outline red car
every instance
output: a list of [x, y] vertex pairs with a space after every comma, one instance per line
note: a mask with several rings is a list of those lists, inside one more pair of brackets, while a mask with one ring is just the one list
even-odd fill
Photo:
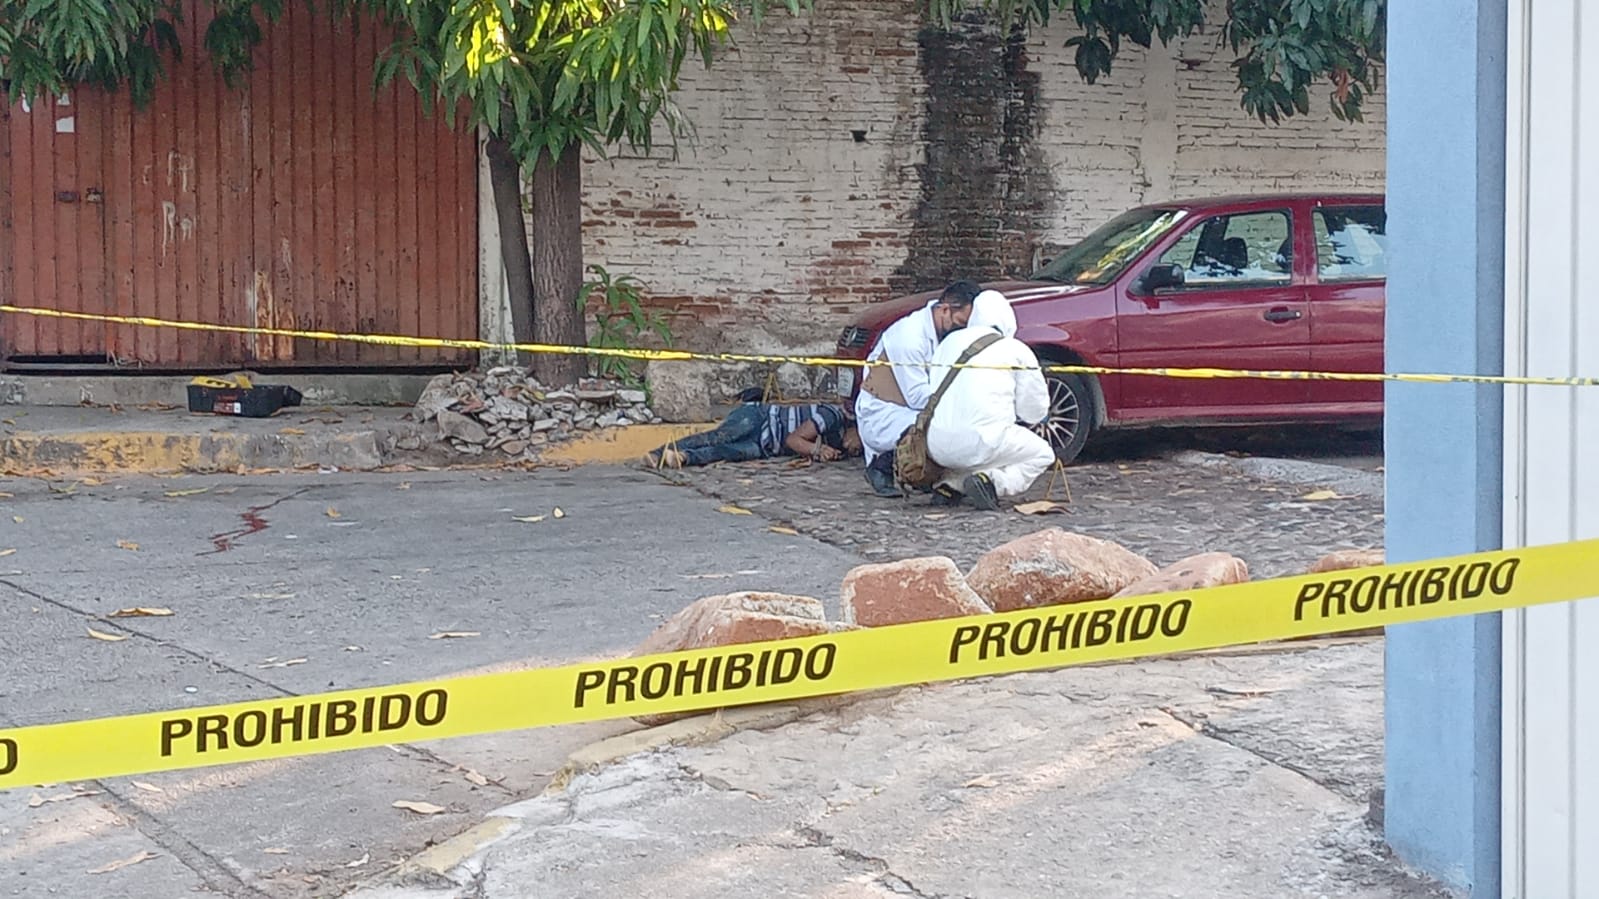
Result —
[[[1384, 198], [1381, 194], [1295, 194], [1204, 199], [1136, 207], [1106, 223], [1025, 280], [987, 283], [1011, 300], [1019, 320], [1017, 337], [1030, 345], [1044, 362], [1119, 368], [1177, 367], [1382, 373], [1387, 238]], [[1379, 424], [1382, 418], [1382, 383], [1297, 379], [1192, 378], [1144, 375], [1087, 375], [1049, 374], [1053, 408], [1046, 429], [1060, 459], [1071, 462], [1095, 430], [1128, 427], [1294, 423]], [[899, 298], [868, 310], [841, 333], [838, 355], [863, 360], [886, 325], [935, 298], [937, 291]], [[839, 370], [838, 392], [852, 402], [859, 386], [859, 368]]]

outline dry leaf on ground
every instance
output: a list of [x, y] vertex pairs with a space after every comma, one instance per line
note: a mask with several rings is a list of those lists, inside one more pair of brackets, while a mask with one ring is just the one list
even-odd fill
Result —
[[258, 665], [258, 669], [281, 668], [305, 663], [309, 660], [306, 658], [296, 658], [287, 660], [279, 661], [272, 659], [268, 659], [265, 663]]
[[432, 634], [428, 639], [436, 639], [463, 638], [480, 636], [480, 632], [449, 631]]
[[7, 492], [0, 492], [0, 498], [14, 498], [14, 494]]
[[136, 788], [147, 792], [158, 793], [164, 793], [163, 789], [155, 785], [146, 782], [136, 781], [132, 781], [132, 785]]
[[468, 781], [479, 786], [487, 786], [490, 782], [488, 778], [475, 770], [467, 769], [464, 775]]
[[116, 544], [118, 548], [131, 551], [140, 551], [140, 544], [130, 541], [118, 540]]
[[770, 526], [767, 530], [775, 533], [787, 535], [797, 536], [801, 533], [794, 528], [783, 526]]
[[1307, 501], [1321, 501], [1344, 498], [1346, 498], [1332, 490], [1318, 490], [1304, 495], [1299, 499]]
[[447, 810], [442, 807], [428, 802], [404, 800], [399, 800], [392, 803], [393, 807], [407, 810], [424, 815], [433, 815], [442, 813]]
[[1041, 500], [1032, 502], [1017, 504], [1014, 510], [1025, 515], [1035, 515], [1065, 512], [1062, 504], [1047, 500]]
[[13, 518], [14, 523], [22, 524], [25, 520], [22, 516], [14, 515]]
[[560, 519], [565, 517], [566, 513], [558, 506], [553, 509], [552, 514], [554, 518]]
[[370, 854], [365, 852], [361, 858], [344, 864], [346, 868], [356, 868], [366, 865], [370, 860]]
[[0, 551], [0, 557], [8, 556], [16, 553], [18, 549], [14, 548], [8, 548]]
[[991, 788], [999, 786], [1001, 782], [999, 778], [995, 775], [990, 773], [984, 773], [970, 780], [963, 784], [964, 787], [972, 787]]
[[114, 635], [101, 632], [91, 628], [86, 628], [88, 635], [96, 639], [109, 642], [116, 642], [128, 639], [126, 635]]
[[325, 515], [330, 518], [336, 519], [341, 517], [341, 513], [333, 506], [329, 506], [325, 511]]
[[287, 435], [303, 435], [306, 433], [303, 429], [292, 427], [284, 427], [279, 430], [279, 433]]
[[166, 491], [163, 496], [170, 497], [182, 497], [202, 494], [207, 492], [212, 488], [206, 487], [194, 488]]
[[289, 850], [285, 848], [272, 847], [263, 849], [262, 851], [267, 854], [282, 855], [288, 854]]
[[411, 489], [411, 482], [403, 482], [398, 485], [397, 489], [402, 490], [407, 490]]
[[751, 511], [735, 505], [728, 504], [718, 507], [717, 511], [727, 514], [736, 515], [753, 515]]
[[157, 853], [144, 850], [132, 856], [118, 860], [88, 871], [89, 874], [100, 874], [109, 873], [145, 861], [159, 857]]
[[47, 804], [54, 803], [101, 794], [103, 791], [77, 789], [70, 793], [58, 794], [54, 796], [46, 797], [35, 795], [28, 802], [30, 808], [37, 808]]
[[116, 610], [108, 616], [113, 618], [132, 617], [166, 617], [174, 614], [170, 609], [155, 607], [133, 607]]
[[546, 516], [542, 515], [537, 515], [533, 516], [513, 516], [513, 521], [528, 523], [536, 523], [544, 520]]

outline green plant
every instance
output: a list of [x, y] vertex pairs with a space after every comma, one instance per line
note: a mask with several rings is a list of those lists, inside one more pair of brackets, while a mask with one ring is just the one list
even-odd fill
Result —
[[[671, 346], [673, 336], [665, 315], [658, 311], [646, 309], [643, 303], [644, 282], [630, 274], [614, 277], [602, 265], [592, 264], [585, 267], [594, 277], [581, 286], [576, 301], [580, 314], [588, 310], [592, 302], [597, 307], [594, 312], [597, 327], [587, 343], [590, 347], [612, 349], [638, 347], [640, 338], [648, 333], [658, 336], [667, 348]], [[601, 377], [615, 378], [634, 386], [643, 383], [640, 362], [612, 356], [598, 356], [591, 362], [591, 372]]]

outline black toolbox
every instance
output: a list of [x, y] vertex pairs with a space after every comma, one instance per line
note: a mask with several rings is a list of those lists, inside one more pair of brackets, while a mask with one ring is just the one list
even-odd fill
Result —
[[187, 387], [189, 412], [250, 417], [270, 417], [282, 408], [299, 406], [303, 398], [300, 392], [288, 385], [253, 385], [248, 387], [234, 386], [224, 387], [190, 383]]

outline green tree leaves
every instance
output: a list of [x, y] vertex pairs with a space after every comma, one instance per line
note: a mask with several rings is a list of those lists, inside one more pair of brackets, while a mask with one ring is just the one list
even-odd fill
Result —
[[[1232, 64], [1239, 84], [1241, 107], [1264, 122], [1309, 112], [1311, 85], [1325, 79], [1331, 86], [1330, 107], [1338, 119], [1360, 120], [1364, 97], [1377, 89], [1377, 72], [1385, 57], [1386, 0], [1228, 0], [1218, 39], [1238, 56]], [[977, 9], [990, 15], [1003, 28], [1025, 28], [1048, 25], [1054, 15], [1071, 15], [1080, 31], [1064, 43], [1075, 48], [1075, 66], [1089, 84], [1110, 71], [1123, 38], [1148, 49], [1156, 37], [1163, 43], [1195, 34], [1205, 26], [1205, 0], [928, 0], [930, 18], [946, 27], [961, 13]]]

